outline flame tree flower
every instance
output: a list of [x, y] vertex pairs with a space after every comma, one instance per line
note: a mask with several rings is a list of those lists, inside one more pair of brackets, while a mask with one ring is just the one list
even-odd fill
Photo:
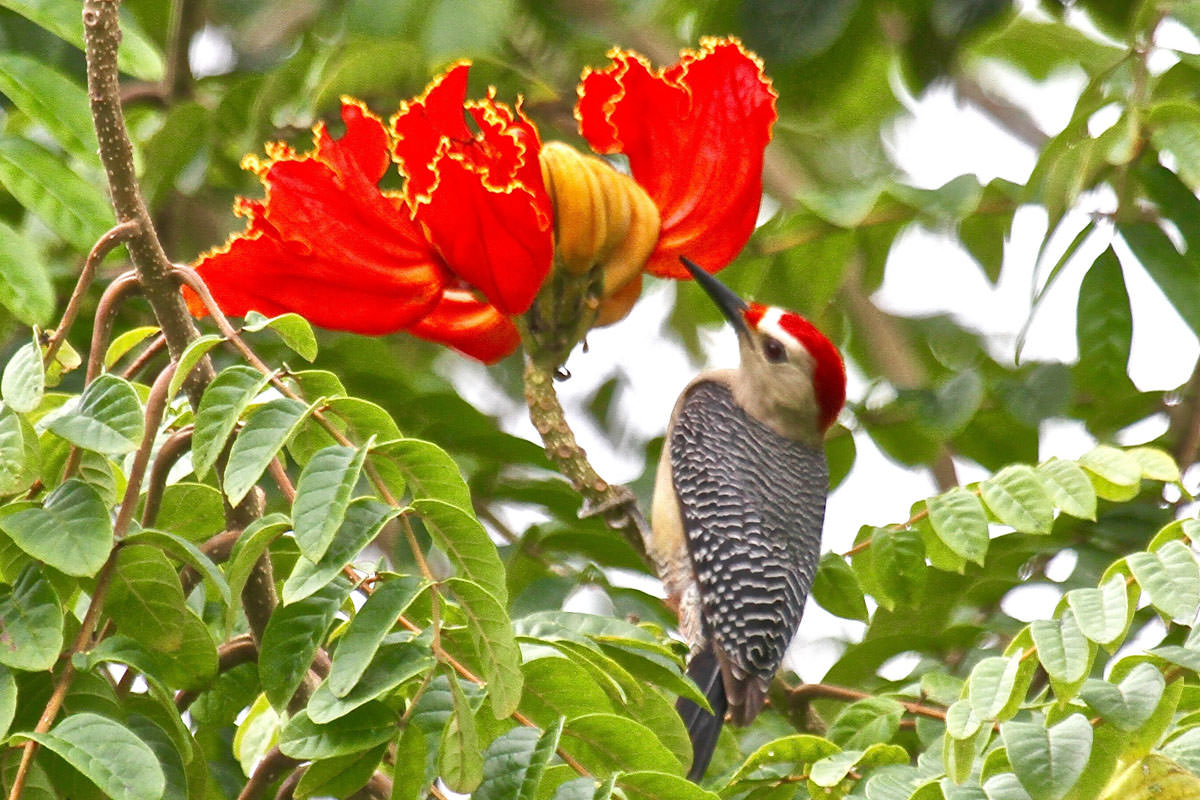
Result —
[[[512, 352], [521, 341], [513, 318], [528, 317], [521, 329], [568, 331], [557, 349], [568, 349], [590, 327], [624, 317], [640, 292], [642, 270], [664, 277], [686, 278], [676, 259], [684, 253], [713, 273], [733, 259], [751, 234], [760, 204], [763, 151], [776, 118], [775, 95], [759, 61], [734, 39], [707, 39], [672, 66], [655, 71], [636, 53], [614, 49], [608, 68], [584, 73], [575, 112], [581, 134], [598, 153], [627, 155], [631, 177], [602, 159], [558, 142], [544, 143], [522, 109], [496, 101], [494, 89], [483, 100], [466, 100], [469, 63], [459, 62], [433, 81], [422, 96], [403, 104], [387, 126], [355, 99], [343, 98], [344, 135], [334, 140], [321, 123], [314, 128], [314, 149], [301, 155], [283, 144], [268, 145], [266, 161], [249, 155], [242, 164], [259, 176], [267, 192], [262, 200], [239, 199], [234, 210], [249, 220], [245, 230], [199, 258], [196, 267], [226, 314], [297, 312], [322, 327], [374, 335], [404, 330], [490, 363]], [[379, 183], [393, 163], [405, 179], [401, 191], [381, 190]], [[197, 297], [187, 293], [193, 313], [205, 313]]]

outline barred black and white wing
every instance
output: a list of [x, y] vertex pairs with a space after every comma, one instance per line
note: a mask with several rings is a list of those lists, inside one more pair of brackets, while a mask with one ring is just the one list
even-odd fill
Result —
[[712, 380], [695, 384], [685, 397], [672, 430], [669, 442], [674, 484], [700, 597], [704, 629], [722, 669], [729, 705], [735, 722], [746, 723], [757, 714], [769, 685], [799, 624], [817, 564], [829, 475], [823, 450], [785, 438], [742, 411], [727, 385]]

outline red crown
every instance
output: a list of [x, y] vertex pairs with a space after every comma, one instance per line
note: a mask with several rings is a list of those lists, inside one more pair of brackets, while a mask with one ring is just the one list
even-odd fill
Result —
[[[844, 362], [836, 346], [803, 316], [791, 311], [780, 309], [779, 326], [803, 346], [814, 359], [813, 383], [815, 396], [820, 407], [820, 422], [823, 430], [832, 425], [845, 402], [846, 386], [846, 375]], [[749, 303], [744, 312], [744, 317], [748, 324], [756, 330], [764, 316], [771, 308], [758, 303]]]

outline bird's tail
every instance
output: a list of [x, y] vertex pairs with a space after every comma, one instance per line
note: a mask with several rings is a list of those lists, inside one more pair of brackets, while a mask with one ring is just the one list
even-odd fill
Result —
[[695, 703], [682, 697], [676, 702], [676, 709], [684, 723], [693, 747], [693, 759], [688, 779], [697, 782], [703, 777], [715, 748], [727, 708], [727, 700], [721, 670], [713, 648], [710, 644], [692, 658], [687, 667], [687, 673], [705, 695], [714, 713], [710, 714]]

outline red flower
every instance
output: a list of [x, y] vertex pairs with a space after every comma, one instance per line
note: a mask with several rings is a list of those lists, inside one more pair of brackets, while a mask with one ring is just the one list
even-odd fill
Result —
[[735, 40], [705, 38], [699, 52], [685, 51], [677, 64], [654, 72], [642, 56], [618, 49], [609, 53], [614, 64], [601, 71], [586, 70], [580, 86], [576, 113], [581, 133], [598, 153], [626, 153], [634, 179], [648, 192], [661, 214], [661, 236], [646, 268], [659, 277], [688, 278], [688, 274], [677, 258], [685, 254], [712, 273], [722, 268], [741, 250], [753, 230], [762, 195], [763, 152], [776, 119], [775, 94], [760, 62]]
[[[267, 189], [263, 201], [240, 200], [234, 210], [249, 219], [246, 230], [199, 259], [197, 266], [225, 313], [296, 311], [322, 327], [374, 334], [403, 330], [448, 345], [489, 364], [513, 351], [520, 341], [511, 317], [529, 309], [554, 260], [554, 235], [571, 258], [571, 272], [603, 271], [602, 321], [620, 318], [637, 297], [637, 274], [645, 262], [654, 274], [687, 277], [675, 260], [684, 252], [713, 272], [732, 260], [752, 231], [761, 195], [762, 151], [775, 118], [774, 95], [759, 63], [734, 40], [704, 40], [701, 52], [687, 52], [677, 65], [654, 73], [636, 54], [615, 50], [608, 69], [585, 73], [576, 112], [582, 133], [600, 153], [626, 152], [637, 184], [594, 159], [582, 162], [559, 155], [556, 167], [542, 158], [538, 131], [519, 109], [496, 102], [494, 90], [483, 100], [466, 102], [468, 63], [458, 62], [431, 83], [424, 95], [404, 104], [387, 127], [355, 100], [343, 99], [344, 136], [334, 141], [320, 123], [314, 129], [314, 151], [300, 155], [283, 145], [268, 146], [268, 161], [246, 158]], [[401, 192], [383, 191], [378, 185], [393, 160], [406, 181]], [[186, 292], [193, 313], [205, 313], [196, 296]], [[557, 182], [553, 199], [543, 181], [543, 171]]]

